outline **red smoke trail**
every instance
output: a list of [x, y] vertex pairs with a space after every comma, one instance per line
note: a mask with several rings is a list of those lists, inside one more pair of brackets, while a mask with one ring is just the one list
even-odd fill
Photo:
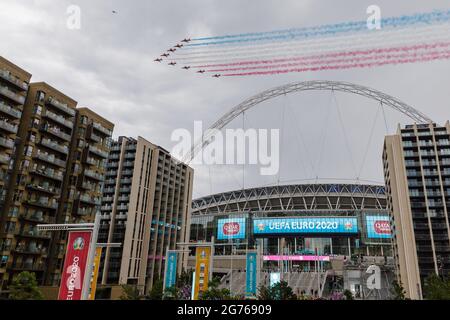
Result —
[[393, 54], [359, 57], [354, 57], [347, 59], [314, 60], [310, 62], [291, 63], [285, 64], [276, 64], [247, 67], [220, 69], [206, 70], [206, 72], [221, 72], [242, 71], [251, 70], [272, 69], [285, 68], [297, 66], [307, 66], [316, 65], [333, 64], [337, 64], [355, 62], [360, 62], [374, 60], [404, 59], [409, 58], [414, 58], [429, 55], [433, 56], [445, 52], [450, 53], [450, 51], [434, 51], [428, 52], [423, 52], [406, 53], [398, 54]]
[[305, 68], [283, 69], [268, 71], [260, 71], [254, 72], [240, 73], [222, 74], [222, 76], [241, 76], [264, 75], [269, 75], [282, 74], [296, 72], [320, 71], [329, 70], [338, 70], [360, 68], [374, 67], [387, 65], [425, 62], [442, 59], [450, 59], [450, 52], [448, 51], [443, 53], [427, 57], [416, 58], [402, 59], [393, 59], [382, 61], [370, 63], [356, 63], [344, 65], [327, 65], [315, 67]]
[[262, 60], [246, 61], [230, 63], [220, 64], [216, 64], [196, 66], [192, 66], [192, 68], [202, 68], [227, 67], [248, 65], [269, 64], [280, 63], [285, 62], [300, 61], [312, 59], [316, 59], [333, 58], [349, 56], [369, 55], [376, 54], [398, 52], [405, 52], [413, 50], [426, 50], [440, 48], [445, 48], [450, 46], [450, 42], [438, 42], [440, 43], [428, 44], [422, 44], [411, 46], [393, 47], [376, 49], [349, 51], [338, 52], [320, 55], [301, 57], [294, 57], [278, 59], [268, 60]]

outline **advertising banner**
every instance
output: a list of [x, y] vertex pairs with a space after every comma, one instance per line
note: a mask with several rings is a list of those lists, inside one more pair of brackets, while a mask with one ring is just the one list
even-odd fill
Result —
[[67, 249], [65, 257], [64, 266], [62, 272], [61, 282], [59, 291], [58, 300], [81, 300], [84, 280], [86, 271], [87, 263], [91, 241], [92, 231], [70, 231], [68, 237]]
[[367, 215], [366, 217], [367, 237], [373, 239], [387, 239], [391, 238], [391, 233], [390, 220], [388, 215], [381, 216]]
[[91, 278], [89, 294], [88, 299], [91, 300], [95, 300], [95, 297], [97, 282], [99, 270], [101, 257], [102, 251], [102, 247], [97, 247], [95, 253], [93, 268], [93, 273]]
[[246, 256], [246, 295], [247, 297], [252, 296], [256, 296], [257, 290], [256, 285], [257, 287], [257, 253], [255, 252], [248, 252]]
[[211, 256], [211, 247], [207, 246], [203, 247], [196, 247], [196, 260], [195, 277], [194, 300], [198, 300], [198, 297], [200, 293], [208, 289], [209, 276]]
[[309, 235], [320, 234], [357, 234], [358, 232], [357, 217], [300, 217], [298, 218], [279, 218], [257, 219], [253, 220], [253, 229], [254, 235], [265, 235], [270, 234], [274, 235], [283, 234], [305, 234]]
[[177, 253], [175, 252], [169, 251], [167, 255], [167, 259], [166, 263], [165, 272], [164, 288], [169, 288], [173, 287], [176, 283], [177, 267]]
[[314, 255], [267, 255], [263, 256], [263, 261], [330, 261], [330, 257], [328, 256]]
[[246, 218], [229, 218], [225, 219], [218, 219], [217, 238], [218, 240], [239, 239], [245, 239], [246, 233]]

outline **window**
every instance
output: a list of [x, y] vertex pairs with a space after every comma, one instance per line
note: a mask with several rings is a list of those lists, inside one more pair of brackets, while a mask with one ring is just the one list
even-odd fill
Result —
[[37, 115], [41, 115], [42, 111], [42, 107], [39, 105], [35, 105], [34, 108], [34, 113]]
[[25, 152], [26, 156], [30, 157], [31, 156], [33, 151], [33, 147], [31, 146], [27, 146]]
[[5, 267], [8, 261], [8, 255], [3, 255], [0, 262], [0, 267], [3, 268]]
[[35, 118], [33, 118], [31, 124], [32, 127], [34, 128], [38, 128], [40, 123], [40, 120]]
[[35, 101], [40, 102], [38, 103], [43, 103], [45, 98], [45, 93], [41, 91], [38, 91], [36, 95], [36, 97]]

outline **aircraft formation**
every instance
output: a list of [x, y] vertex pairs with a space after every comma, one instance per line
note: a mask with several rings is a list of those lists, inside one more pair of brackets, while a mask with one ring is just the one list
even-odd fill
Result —
[[[168, 65], [173, 66], [177, 65], [177, 62], [170, 59], [171, 54], [175, 53], [177, 50], [183, 48], [187, 43], [191, 42], [191, 38], [185, 38], [182, 40], [174, 46], [170, 48], [165, 52], [158, 57], [159, 58], [154, 59], [154, 62], [158, 62], [159, 63], [163, 62], [164, 57], [165, 58], [169, 60]], [[187, 70], [191, 69], [191, 65], [184, 65], [183, 64], [182, 69]], [[205, 69], [201, 69], [197, 71], [196, 72], [196, 73], [203, 74], [207, 71]], [[217, 78], [218, 78], [222, 75], [217, 73], [212, 75], [212, 77]]]

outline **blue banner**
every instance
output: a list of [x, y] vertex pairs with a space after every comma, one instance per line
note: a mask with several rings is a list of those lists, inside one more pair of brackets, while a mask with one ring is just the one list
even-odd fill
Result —
[[366, 217], [367, 237], [374, 239], [387, 239], [391, 238], [391, 232], [390, 221], [389, 216], [386, 215], [382, 216], [368, 215]]
[[354, 234], [358, 233], [357, 217], [300, 217], [298, 218], [282, 218], [260, 219], [255, 219], [253, 222], [253, 231], [255, 235], [278, 234]]
[[255, 252], [248, 252], [246, 258], [246, 295], [247, 297], [252, 296], [256, 296], [257, 276], [257, 253]]
[[167, 256], [166, 266], [165, 279], [165, 288], [169, 288], [174, 286], [176, 284], [177, 266], [177, 253], [175, 252], [169, 252]]
[[245, 239], [246, 233], [246, 218], [230, 218], [226, 219], [218, 219], [217, 238], [218, 240], [239, 239]]

